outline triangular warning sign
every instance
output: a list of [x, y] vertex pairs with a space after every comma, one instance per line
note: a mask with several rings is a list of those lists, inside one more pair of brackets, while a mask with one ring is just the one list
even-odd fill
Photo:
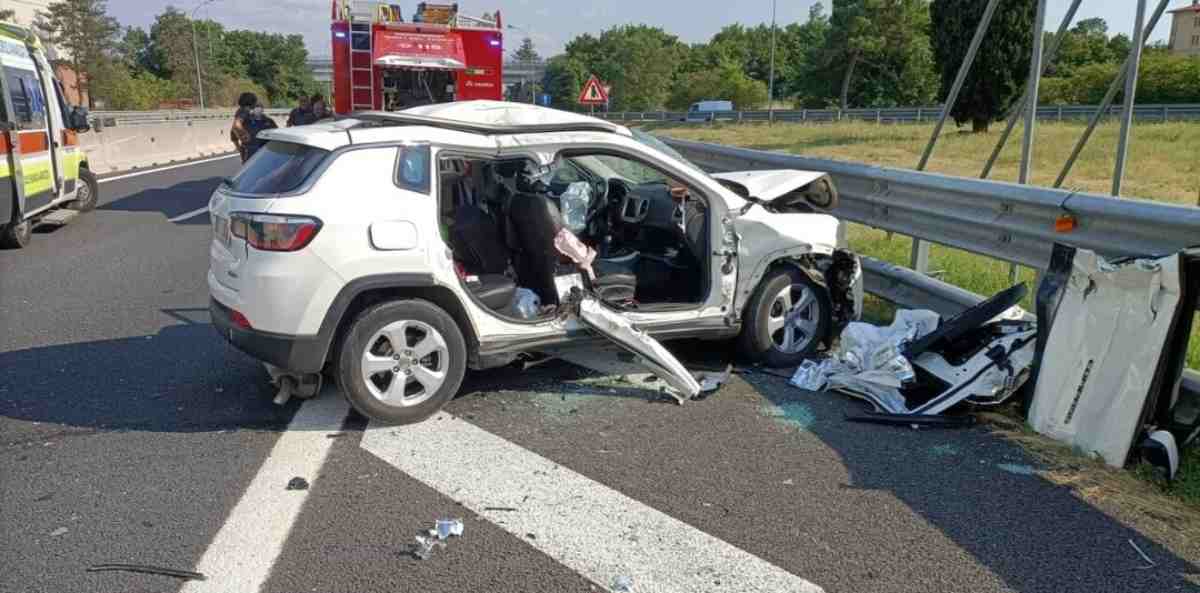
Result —
[[580, 95], [578, 99], [578, 103], [588, 105], [601, 105], [608, 103], [608, 96], [604, 86], [600, 82], [596, 76], [592, 75], [582, 88]]

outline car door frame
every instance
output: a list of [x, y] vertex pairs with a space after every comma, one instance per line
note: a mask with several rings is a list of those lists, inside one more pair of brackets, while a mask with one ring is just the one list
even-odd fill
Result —
[[702, 179], [688, 168], [676, 163], [673, 159], [623, 134], [585, 131], [525, 134], [497, 137], [500, 158], [535, 157], [542, 164], [554, 163], [555, 159], [588, 154], [609, 154], [638, 162], [680, 182], [688, 188], [690, 194], [701, 196], [708, 208], [708, 240], [705, 250], [708, 255], [705, 267], [708, 274], [708, 290], [702, 302], [695, 307], [668, 311], [628, 311], [624, 314], [637, 326], [646, 330], [657, 338], [732, 336], [739, 330], [736, 324], [737, 238], [733, 228], [733, 216], [720, 192], [720, 186], [710, 179]]
[[53, 185], [51, 203], [61, 202], [72, 188], [68, 189], [66, 183], [64, 135], [62, 131], [66, 129], [66, 115], [64, 111], [64, 102], [55, 83], [52, 67], [42, 54], [32, 51], [31, 56], [42, 92], [45, 110], [47, 143], [50, 157]]
[[23, 182], [20, 177], [19, 142], [14, 142], [17, 128], [8, 94], [8, 83], [1, 64], [0, 67], [0, 165], [8, 169], [8, 175], [0, 176], [0, 229], [9, 224], [18, 222], [22, 219], [21, 197], [23, 193]]

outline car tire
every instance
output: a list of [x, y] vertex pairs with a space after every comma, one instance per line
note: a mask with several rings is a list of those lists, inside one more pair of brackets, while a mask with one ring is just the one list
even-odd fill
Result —
[[[66, 208], [77, 211], [84, 212], [93, 210], [97, 207], [99, 198], [99, 191], [98, 182], [95, 176], [90, 170], [81, 167], [79, 170], [79, 185], [77, 191], [77, 198], [66, 204]], [[78, 192], [85, 192], [81, 198]]]
[[746, 309], [738, 347], [746, 358], [773, 368], [795, 367], [815, 353], [830, 331], [832, 306], [826, 288], [814, 281], [805, 273], [790, 267], [781, 267], [768, 272], [753, 294]]
[[[13, 249], [20, 249], [25, 247], [32, 241], [32, 223], [27, 220], [17, 222], [15, 221], [4, 226], [0, 233], [0, 248]], [[18, 213], [13, 216], [19, 216]]]
[[337, 379], [342, 391], [355, 409], [369, 418], [389, 424], [409, 424], [422, 421], [436, 413], [457, 393], [466, 370], [467, 352], [462, 332], [452, 317], [434, 304], [421, 300], [400, 300], [380, 304], [366, 310], [353, 321], [337, 355]]

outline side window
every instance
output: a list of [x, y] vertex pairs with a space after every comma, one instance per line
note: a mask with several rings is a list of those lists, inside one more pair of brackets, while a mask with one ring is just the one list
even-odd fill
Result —
[[431, 153], [429, 145], [415, 145], [413, 146], [404, 146], [400, 149], [395, 172], [395, 182], [399, 187], [412, 191], [429, 194], [431, 190]]
[[[668, 178], [657, 170], [645, 164], [628, 158], [603, 154], [583, 158], [593, 159], [618, 177], [635, 184], [668, 183]], [[606, 175], [607, 178], [615, 175]]]
[[24, 130], [46, 128], [46, 107], [44, 97], [35, 74], [31, 71], [5, 67], [6, 82], [12, 101], [14, 113], [13, 118], [18, 128]]

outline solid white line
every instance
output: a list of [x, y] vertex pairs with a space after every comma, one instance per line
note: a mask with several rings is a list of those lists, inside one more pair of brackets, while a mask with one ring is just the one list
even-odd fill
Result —
[[239, 156], [237, 153], [229, 154], [185, 163], [181, 163], [132, 173], [99, 179], [98, 183], [103, 183], [150, 174], [188, 166], [196, 165], [226, 159]]
[[[619, 575], [632, 577], [637, 592], [693, 592], [719, 590], [772, 593], [789, 592], [818, 593], [823, 589], [745, 551], [454, 416], [444, 413], [419, 424], [401, 427], [369, 427], [360, 444], [365, 450], [461, 504], [590, 580], [608, 588]], [[510, 507], [517, 511], [487, 511], [485, 507]]]
[[347, 400], [339, 394], [327, 392], [320, 397], [304, 403], [287, 427], [198, 563], [195, 570], [206, 575], [207, 581], [190, 581], [181, 589], [182, 593], [254, 593], [265, 582], [310, 491], [306, 490], [287, 491], [286, 486], [293, 477], [303, 477], [315, 488], [320, 469], [335, 439], [326, 438], [328, 433], [339, 430], [348, 412]]
[[173, 223], [192, 218], [200, 214], [208, 212], [209, 208], [210, 207], [206, 206], [168, 219], [168, 221]]

